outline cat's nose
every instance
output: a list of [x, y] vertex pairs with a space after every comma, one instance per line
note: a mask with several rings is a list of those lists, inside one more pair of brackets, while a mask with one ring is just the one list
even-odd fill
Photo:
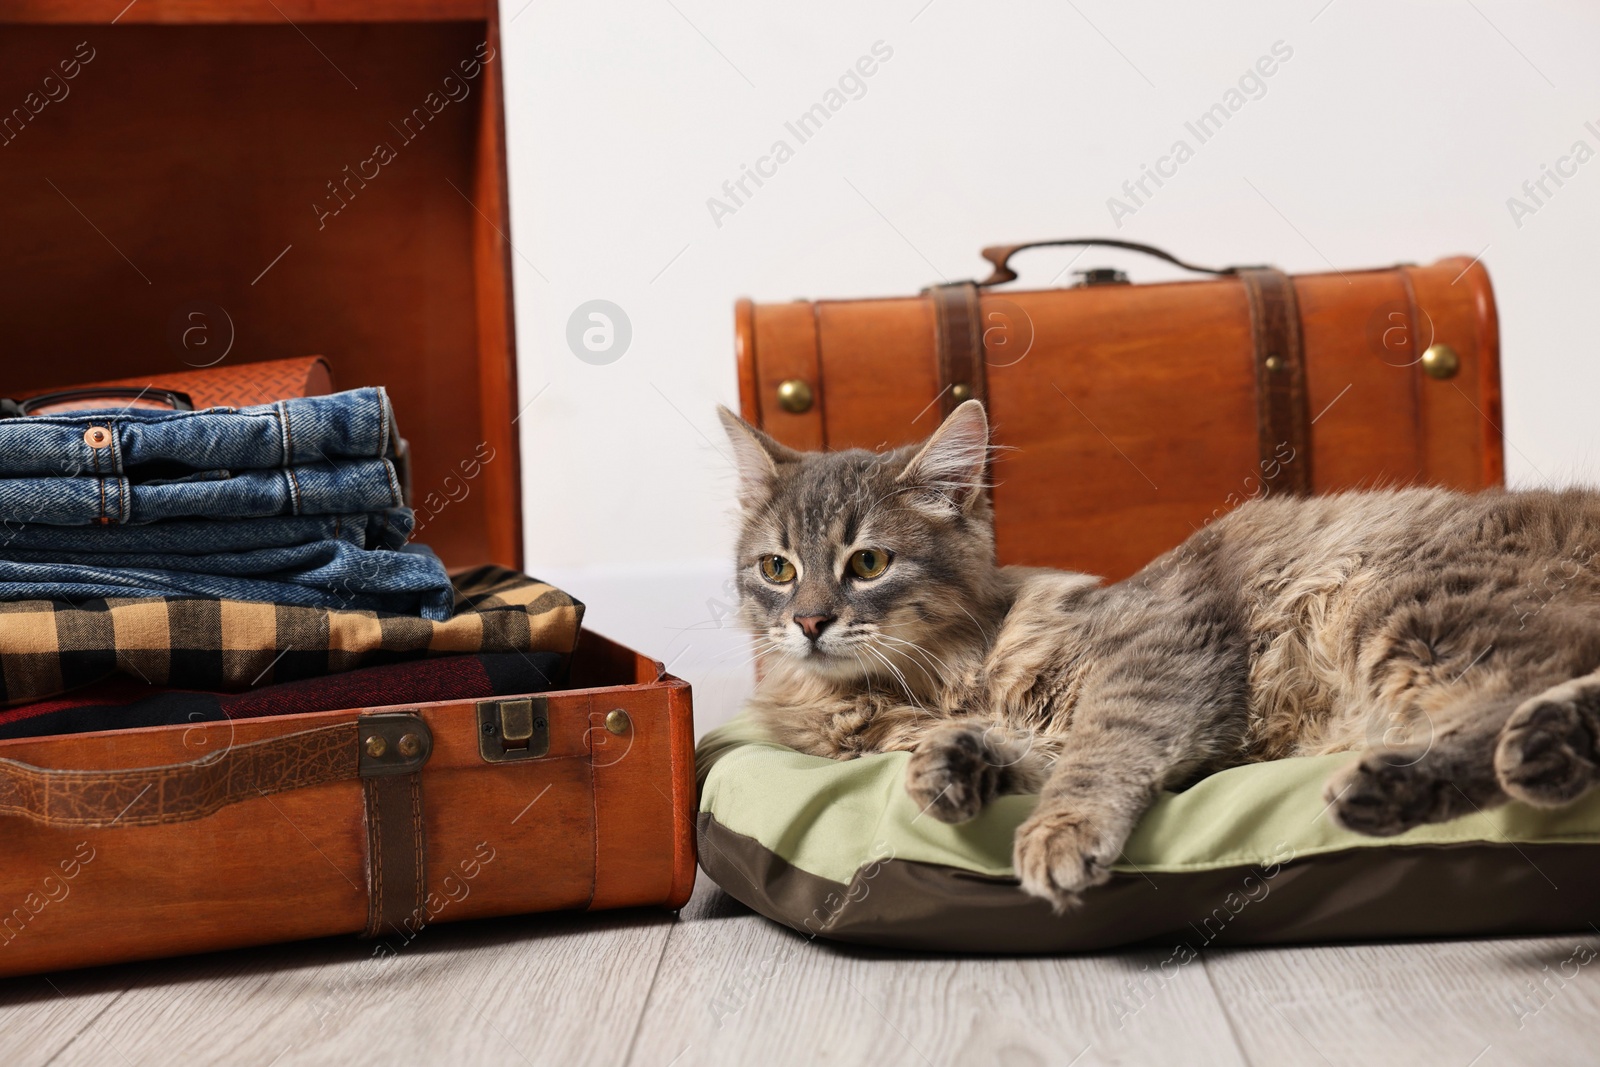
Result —
[[818, 641], [826, 627], [836, 620], [837, 616], [828, 614], [814, 614], [810, 615], [794, 615], [794, 622], [799, 625], [808, 639], [814, 644]]

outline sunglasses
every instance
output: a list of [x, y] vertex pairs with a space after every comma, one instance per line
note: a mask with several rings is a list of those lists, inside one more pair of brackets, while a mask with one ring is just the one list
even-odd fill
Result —
[[123, 410], [145, 410], [185, 412], [194, 410], [191, 396], [182, 392], [154, 388], [107, 387], [73, 389], [44, 394], [19, 401], [0, 397], [0, 419], [98, 410], [119, 407]]

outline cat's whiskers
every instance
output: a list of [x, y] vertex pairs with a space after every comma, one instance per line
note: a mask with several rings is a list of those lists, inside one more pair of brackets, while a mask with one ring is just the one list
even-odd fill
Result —
[[870, 645], [863, 643], [861, 649], [884, 666], [894, 680], [898, 681], [908, 700], [915, 702], [914, 693], [902, 674], [881, 652]]
[[[741, 670], [745, 667], [758, 663], [762, 658], [775, 652], [784, 651], [782, 643], [771, 639], [759, 637], [755, 639], [768, 641], [767, 647], [758, 647], [754, 653], [738, 663], [733, 665], [731, 669], [736, 670]], [[734, 649], [724, 653], [716, 659], [719, 660], [740, 650]]]
[[768, 654], [773, 650], [761, 650], [753, 655], [737, 664], [732, 665], [729, 669], [734, 670], [743, 670], [744, 668], [753, 666], [759, 662], [763, 656]]
[[[881, 647], [877, 650], [886, 657], [898, 658], [916, 667], [924, 676], [933, 690], [937, 691], [940, 686], [940, 679], [936, 676], [919, 660], [895, 648], [887, 648]], [[877, 633], [877, 637], [886, 636]]]
[[853, 650], [858, 649], [873, 657], [878, 663], [883, 664], [892, 668], [872, 646], [869, 642], [864, 639], [860, 639], [851, 642], [847, 647]]
[[[959, 674], [948, 662], [917, 643], [888, 634], [880, 630], [875, 634], [881, 639], [891, 641], [908, 647], [935, 662], [945, 670], [952, 679], [959, 678]], [[931, 677], [929, 681], [935, 681]]]
[[872, 692], [872, 676], [869, 668], [858, 652], [847, 646], [847, 649], [856, 661], [861, 672], [861, 678], [864, 683], [869, 696]]
[[993, 644], [993, 638], [981, 622], [963, 605], [956, 601], [955, 606], [965, 614], [973, 623], [984, 640], [986, 646]]
[[[750, 637], [752, 642], [756, 647], [770, 650], [776, 647], [779, 643], [768, 635], [760, 634], [751, 634]], [[718, 663], [730, 656], [750, 651], [747, 647], [735, 646], [720, 653], [712, 659], [712, 663]]]
[[861, 643], [862, 648], [881, 662], [895, 677], [899, 681], [908, 701], [926, 714], [929, 714], [928, 710], [920, 701], [902, 672], [879, 650], [868, 643]]
[[[754, 645], [775, 648], [782, 644], [781, 640], [775, 635], [768, 633], [753, 632], [747, 634]], [[721, 653], [716, 659], [720, 659], [739, 652], [740, 648], [736, 646]]]

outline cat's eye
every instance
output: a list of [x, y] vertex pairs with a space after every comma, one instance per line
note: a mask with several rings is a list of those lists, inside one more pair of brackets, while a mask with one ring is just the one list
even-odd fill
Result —
[[852, 554], [848, 564], [851, 573], [858, 578], [868, 580], [879, 577], [886, 570], [891, 558], [887, 551], [879, 549], [862, 549]]
[[784, 557], [777, 555], [767, 555], [760, 558], [759, 567], [764, 577], [770, 582], [777, 584], [786, 584], [794, 580], [796, 573], [794, 565]]

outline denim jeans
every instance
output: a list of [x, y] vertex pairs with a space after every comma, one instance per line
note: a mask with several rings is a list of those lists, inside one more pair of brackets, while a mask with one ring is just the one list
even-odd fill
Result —
[[212, 408], [188, 413], [117, 408], [0, 420], [0, 478], [28, 477], [121, 476], [142, 467], [182, 468], [188, 471], [257, 470], [350, 460], [394, 459], [403, 451], [385, 389], [364, 388], [322, 396], [304, 397], [244, 408]]
[[108, 526], [60, 526], [0, 520], [0, 555], [20, 550], [58, 553], [91, 553], [115, 556], [131, 553], [199, 554], [301, 545], [326, 540], [337, 540], [368, 549], [404, 547], [413, 529], [414, 519], [411, 508], [395, 508], [363, 514], [291, 516], [244, 519], [176, 519], [142, 525]]
[[0, 523], [64, 526], [143, 524], [182, 518], [234, 519], [292, 515], [337, 515], [397, 508], [404, 504], [399, 473], [387, 458], [310, 464], [276, 469], [214, 470], [177, 477], [143, 481], [129, 476], [26, 477], [0, 478]]
[[366, 550], [337, 539], [293, 546], [198, 555], [121, 553], [115, 554], [7, 550], [0, 559], [0, 601], [59, 599], [74, 601], [111, 597], [201, 597], [263, 601], [286, 605], [395, 612], [440, 621], [451, 618], [454, 591], [441, 563], [426, 547], [412, 545], [402, 550]]
[[405, 499], [404, 448], [384, 389], [370, 388], [246, 408], [172, 412], [117, 408], [0, 420], [0, 601], [162, 596], [244, 599], [296, 606], [389, 611], [440, 620], [451, 617], [453, 592], [441, 562], [425, 548], [405, 545], [414, 521]]

